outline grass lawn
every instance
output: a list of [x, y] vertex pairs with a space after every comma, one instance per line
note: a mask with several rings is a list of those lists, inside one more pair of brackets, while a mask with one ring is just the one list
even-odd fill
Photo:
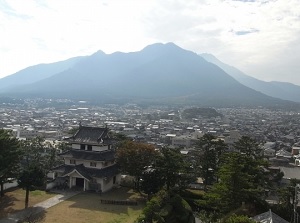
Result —
[[[20, 210], [24, 209], [25, 205], [25, 190], [18, 188], [14, 188], [7, 191], [6, 192], [4, 197], [0, 198], [0, 219], [8, 216], [9, 213], [13, 213]], [[48, 193], [43, 191], [35, 190], [37, 191], [31, 191], [29, 197], [29, 206], [31, 206], [38, 203], [50, 198], [54, 196], [55, 194]]]
[[[38, 222], [47, 223], [59, 222], [70, 223], [83, 223], [81, 222], [90, 223], [133, 223], [136, 218], [141, 214], [142, 210], [145, 205], [145, 201], [136, 193], [129, 189], [125, 188], [118, 188], [120, 189], [115, 189], [107, 193], [101, 195], [94, 193], [82, 193], [71, 198], [59, 204], [48, 209], [39, 217], [40, 221]], [[126, 200], [127, 199], [138, 199], [138, 206], [115, 205], [101, 204], [100, 199]]]

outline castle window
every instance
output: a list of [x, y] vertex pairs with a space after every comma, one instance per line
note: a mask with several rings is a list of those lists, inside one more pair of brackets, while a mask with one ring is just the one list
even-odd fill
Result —
[[92, 151], [92, 145], [88, 145], [87, 149], [88, 151]]
[[92, 167], [96, 167], [97, 165], [97, 163], [95, 162], [90, 162], [90, 166]]
[[85, 145], [83, 144], [80, 145], [80, 150], [85, 150]]
[[70, 164], [74, 164], [75, 165], [76, 164], [76, 160], [72, 160], [74, 159], [70, 160]]

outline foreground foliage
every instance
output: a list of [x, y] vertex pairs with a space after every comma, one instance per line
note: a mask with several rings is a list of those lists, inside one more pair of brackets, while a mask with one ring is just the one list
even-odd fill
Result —
[[156, 158], [157, 154], [153, 145], [149, 145], [144, 143], [139, 143], [131, 141], [124, 141], [117, 150], [116, 155], [116, 160], [121, 169], [124, 174], [128, 174], [135, 177], [136, 189], [140, 191], [140, 180], [143, 173], [153, 162]]
[[156, 194], [151, 200], [147, 202], [146, 206], [143, 211], [143, 215], [135, 222], [143, 222], [152, 223], [154, 222], [159, 223], [194, 223], [195, 221], [192, 210], [188, 203], [178, 194], [171, 191], [162, 190]]
[[1, 197], [5, 196], [4, 195], [4, 183], [10, 182], [12, 179], [16, 177], [18, 171], [19, 171], [21, 155], [22, 155], [19, 146], [19, 142], [16, 138], [11, 136], [10, 132], [6, 130], [0, 129], [0, 177]]
[[18, 181], [19, 187], [23, 188], [26, 192], [25, 201], [25, 208], [29, 207], [28, 206], [29, 196], [29, 192], [41, 188], [45, 185], [46, 181], [46, 176], [48, 172], [55, 164], [55, 156], [56, 158], [55, 148], [47, 146], [42, 138], [36, 137], [38, 138], [29, 139], [21, 141], [21, 147], [23, 155], [21, 170], [18, 177]]

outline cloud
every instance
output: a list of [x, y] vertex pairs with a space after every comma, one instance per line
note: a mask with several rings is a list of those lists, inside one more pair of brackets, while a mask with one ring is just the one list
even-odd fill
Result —
[[1, 1], [0, 4], [0, 11], [4, 14], [9, 17], [13, 17], [15, 18], [24, 20], [32, 18], [31, 16], [25, 14], [19, 13], [10, 5], [5, 1]]
[[117, 51], [127, 52], [140, 50], [147, 45], [156, 42], [173, 42], [184, 48], [200, 53], [207, 52], [213, 54], [223, 61], [239, 68], [249, 74], [262, 79], [280, 79], [284, 77], [294, 77], [300, 85], [300, 78], [296, 77], [298, 65], [295, 58], [300, 58], [299, 44], [300, 40], [300, 7], [299, 0], [258, 0], [254, 1], [230, 0], [156, 0], [148, 1], [126, 0], [98, 0], [46, 0], [42, 1], [28, 0], [26, 2], [13, 0], [8, 2], [0, 1], [0, 31], [1, 35], [0, 50], [0, 76], [9, 74], [33, 64], [57, 61], [75, 56], [91, 54], [99, 50], [109, 53]]

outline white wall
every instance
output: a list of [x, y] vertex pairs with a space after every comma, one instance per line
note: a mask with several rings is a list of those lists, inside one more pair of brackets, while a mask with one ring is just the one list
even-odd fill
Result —
[[4, 190], [18, 186], [17, 180], [15, 180], [11, 183], [5, 183], [4, 186]]
[[[98, 145], [100, 146], [93, 145], [92, 147], [92, 151], [103, 151], [108, 150], [108, 145]], [[81, 150], [80, 149], [81, 145], [79, 144], [72, 144], [72, 148], [75, 149]], [[88, 145], [85, 145], [85, 149], [86, 151], [88, 147], [86, 146]]]
[[[75, 159], [76, 163], [75, 165], [79, 165], [82, 164], [86, 167], [91, 168], [95, 168], [99, 169], [107, 167], [112, 165], [115, 163], [112, 161], [97, 161], [99, 162], [95, 161], [80, 160], [76, 160]], [[65, 164], [68, 165], [73, 165], [75, 164], [70, 164], [70, 162], [71, 158], [65, 158]], [[96, 167], [94, 167], [90, 166], [91, 161], [92, 162], [96, 162]], [[106, 162], [106, 165], [103, 164]]]
[[95, 151], [103, 151], [108, 150], [108, 146], [106, 145], [104, 146], [92, 146], [92, 150]]

